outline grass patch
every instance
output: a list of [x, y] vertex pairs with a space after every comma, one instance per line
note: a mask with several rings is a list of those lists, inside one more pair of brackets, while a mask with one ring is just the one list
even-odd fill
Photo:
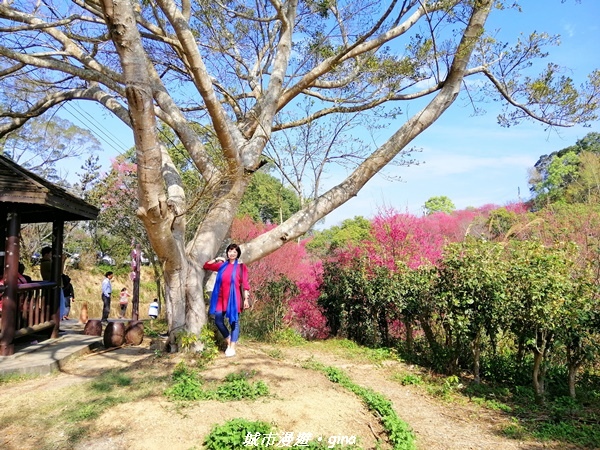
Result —
[[285, 359], [285, 355], [284, 355], [283, 351], [277, 348], [268, 349], [265, 353], [272, 358], [279, 360], [281, 360]]
[[16, 383], [37, 378], [39, 377], [39, 375], [29, 374], [21, 374], [15, 373], [13, 374], [6, 374], [0, 375], [0, 385], [7, 384]]
[[419, 375], [408, 373], [395, 373], [392, 377], [393, 380], [398, 382], [404, 386], [413, 385], [423, 385], [423, 378]]
[[297, 346], [305, 344], [307, 341], [295, 330], [291, 328], [282, 328], [275, 331], [269, 334], [267, 338], [267, 342], [275, 344], [282, 346]]
[[[529, 386], [509, 386], [486, 383], [463, 385], [458, 377], [422, 377], [422, 387], [431, 395], [449, 402], [461, 402], [467, 400], [483, 408], [504, 413], [509, 416], [510, 422], [503, 426], [501, 430], [504, 436], [517, 440], [557, 441], [579, 446], [583, 448], [600, 448], [600, 426], [598, 419], [600, 412], [597, 399], [593, 397], [593, 389], [584, 392], [579, 400], [564, 396], [553, 397], [549, 395], [544, 404], [536, 403], [533, 389]], [[412, 384], [412, 375], [396, 374], [393, 379], [402, 384]]]
[[506, 404], [497, 400], [493, 399], [487, 399], [479, 397], [472, 397], [471, 400], [473, 403], [491, 410], [498, 411], [509, 413], [513, 412], [513, 408]]
[[173, 385], [165, 391], [165, 395], [172, 400], [177, 401], [215, 400], [224, 401], [252, 400], [269, 395], [269, 390], [267, 385], [261, 380], [254, 382], [250, 382], [249, 379], [255, 376], [256, 372], [241, 371], [227, 375], [224, 380], [219, 386], [213, 387], [205, 387], [203, 379], [198, 370], [188, 368], [184, 362], [180, 362], [176, 367], [173, 374]]
[[328, 339], [324, 341], [318, 341], [307, 343], [319, 349], [333, 352], [351, 360], [373, 363], [378, 365], [387, 360], [400, 360], [398, 352], [392, 348], [370, 348], [361, 346], [350, 340], [346, 339]]
[[121, 403], [125, 403], [127, 400], [121, 397], [107, 396], [108, 397], [92, 399], [86, 403], [79, 403], [72, 405], [71, 409], [66, 410], [63, 417], [69, 422], [74, 423], [96, 419], [98, 417], [107, 409]]
[[267, 448], [268, 446], [258, 442], [256, 446], [248, 447], [249, 437], [259, 437], [271, 433], [272, 428], [269, 423], [258, 421], [250, 421], [240, 418], [230, 420], [222, 425], [216, 425], [205, 439], [204, 443], [206, 450], [220, 450], [224, 449], [239, 450], [250, 448], [254, 448], [262, 450]]
[[132, 382], [131, 376], [125, 374], [120, 371], [112, 370], [100, 375], [96, 380], [92, 381], [90, 386], [93, 391], [105, 393], [110, 392], [116, 387], [121, 387], [130, 386]]
[[330, 381], [339, 384], [361, 398], [370, 410], [374, 412], [382, 424], [394, 449], [395, 450], [415, 450], [416, 446], [414, 434], [406, 422], [400, 419], [394, 410], [391, 401], [381, 394], [376, 392], [371, 389], [362, 387], [351, 381], [347, 374], [340, 369], [334, 367], [326, 366], [312, 358], [305, 362], [302, 367], [320, 371], [326, 374]]
[[460, 394], [461, 389], [464, 387], [460, 380], [458, 376], [452, 375], [441, 379], [435, 383], [428, 384], [426, 387], [427, 392], [431, 395], [442, 399], [446, 401], [451, 401], [455, 399], [454, 394]]
[[353, 441], [356, 440], [340, 436], [331, 436], [325, 440], [313, 439], [311, 433], [292, 433], [278, 432], [276, 428], [265, 422], [259, 421], [251, 421], [241, 418], [237, 418], [228, 421], [221, 425], [216, 425], [205, 439], [204, 443], [206, 450], [244, 450], [250, 448], [262, 450], [273, 448], [299, 448], [311, 450], [333, 449], [344, 450], [359, 450], [362, 448], [354, 443], [343, 443], [344, 440]]

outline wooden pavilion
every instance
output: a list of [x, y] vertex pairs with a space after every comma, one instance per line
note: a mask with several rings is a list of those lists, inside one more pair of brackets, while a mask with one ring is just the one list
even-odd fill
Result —
[[[0, 285], [1, 304], [0, 311], [0, 356], [8, 356], [14, 354], [14, 340], [33, 334], [45, 333], [51, 337], [58, 337], [60, 318], [59, 308], [60, 296], [60, 282], [63, 266], [63, 243], [64, 223], [70, 221], [95, 220], [99, 212], [97, 208], [76, 197], [65, 190], [30, 172], [4, 156], [0, 155], [0, 242], [5, 242], [5, 249], [0, 248], [0, 259], [3, 269], [3, 275]], [[21, 225], [28, 223], [52, 223], [52, 273], [50, 281], [36, 281], [29, 283], [19, 283], [18, 268], [20, 257], [20, 235]]]

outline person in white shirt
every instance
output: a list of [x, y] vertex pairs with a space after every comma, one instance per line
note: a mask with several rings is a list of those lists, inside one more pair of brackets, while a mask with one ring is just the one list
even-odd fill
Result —
[[155, 298], [149, 306], [148, 314], [151, 319], [156, 319], [158, 316], [159, 312], [159, 308], [158, 299]]

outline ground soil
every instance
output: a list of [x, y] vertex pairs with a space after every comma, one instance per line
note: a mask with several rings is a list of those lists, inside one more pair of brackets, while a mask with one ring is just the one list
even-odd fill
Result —
[[33, 408], [51, 402], [74, 391], [76, 385], [88, 382], [111, 369], [122, 369], [140, 383], [149, 378], [166, 379], [181, 358], [179, 354], [158, 356], [145, 339], [141, 347], [130, 347], [88, 355], [72, 361], [58, 374], [1, 385], [0, 393], [0, 448], [12, 450], [33, 448], [112, 450], [201, 449], [204, 438], [214, 425], [239, 417], [270, 422], [280, 431], [295, 434], [308, 433], [326, 440], [333, 436], [356, 436], [363, 449], [374, 449], [378, 440], [382, 449], [391, 448], [377, 419], [354, 394], [331, 382], [320, 372], [307, 367], [307, 361], [316, 361], [343, 369], [356, 384], [370, 388], [390, 398], [398, 415], [415, 431], [418, 449], [437, 450], [491, 449], [565, 449], [564, 444], [515, 441], [504, 436], [499, 431], [510, 419], [500, 412], [490, 411], [468, 402], [449, 402], [430, 396], [421, 386], [403, 386], [391, 378], [396, 373], [410, 371], [411, 367], [397, 361], [378, 363], [342, 354], [325, 345], [311, 344], [294, 347], [277, 347], [254, 343], [240, 343], [235, 358], [225, 358], [222, 354], [201, 373], [207, 382], [222, 380], [227, 374], [243, 370], [256, 372], [254, 380], [262, 380], [269, 386], [271, 396], [259, 400], [234, 402], [201, 401], [183, 406], [175, 404], [160, 394], [162, 388], [135, 401], [117, 405], [79, 426], [86, 427], [83, 437], [77, 441], [68, 441], [59, 424], [37, 427], [22, 416]]

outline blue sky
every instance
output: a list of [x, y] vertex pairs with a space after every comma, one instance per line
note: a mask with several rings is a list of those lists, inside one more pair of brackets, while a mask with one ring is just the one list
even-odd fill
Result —
[[[487, 115], [473, 117], [469, 106], [459, 98], [441, 118], [412, 143], [423, 151], [414, 156], [423, 163], [416, 166], [388, 168], [386, 173], [401, 177], [402, 181], [390, 181], [379, 175], [375, 176], [358, 195], [330, 214], [318, 228], [328, 227], [339, 224], [342, 220], [360, 215], [370, 218], [382, 207], [392, 207], [401, 212], [407, 211], [419, 215], [426, 200], [434, 196], [447, 195], [458, 209], [487, 204], [503, 205], [509, 202], [528, 198], [527, 172], [541, 156], [574, 144], [576, 140], [593, 131], [600, 131], [600, 121], [591, 128], [578, 127], [547, 130], [540, 124], [528, 122], [507, 129], [497, 126], [495, 104], [486, 104]], [[540, 68], [551, 62], [568, 67], [573, 71], [569, 74], [579, 85], [594, 68], [600, 68], [599, 24], [600, 4], [599, 0], [567, 0], [564, 4], [559, 0], [522, 0], [522, 14], [515, 11], [493, 12], [488, 27], [499, 31], [501, 37], [513, 42], [521, 32], [528, 34], [535, 31], [561, 35], [561, 47], [550, 47], [551, 56], [542, 62]], [[95, 132], [101, 140], [106, 151], [103, 156], [106, 162], [134, 144], [130, 130], [112, 120], [103, 122], [100, 132]], [[341, 182], [346, 173], [331, 171], [325, 184], [330, 186]], [[109, 129], [114, 138], [108, 141], [103, 135]], [[390, 128], [397, 128], [401, 123], [395, 123]], [[73, 121], [69, 114], [61, 114]], [[87, 128], [90, 124], [80, 123]]]

